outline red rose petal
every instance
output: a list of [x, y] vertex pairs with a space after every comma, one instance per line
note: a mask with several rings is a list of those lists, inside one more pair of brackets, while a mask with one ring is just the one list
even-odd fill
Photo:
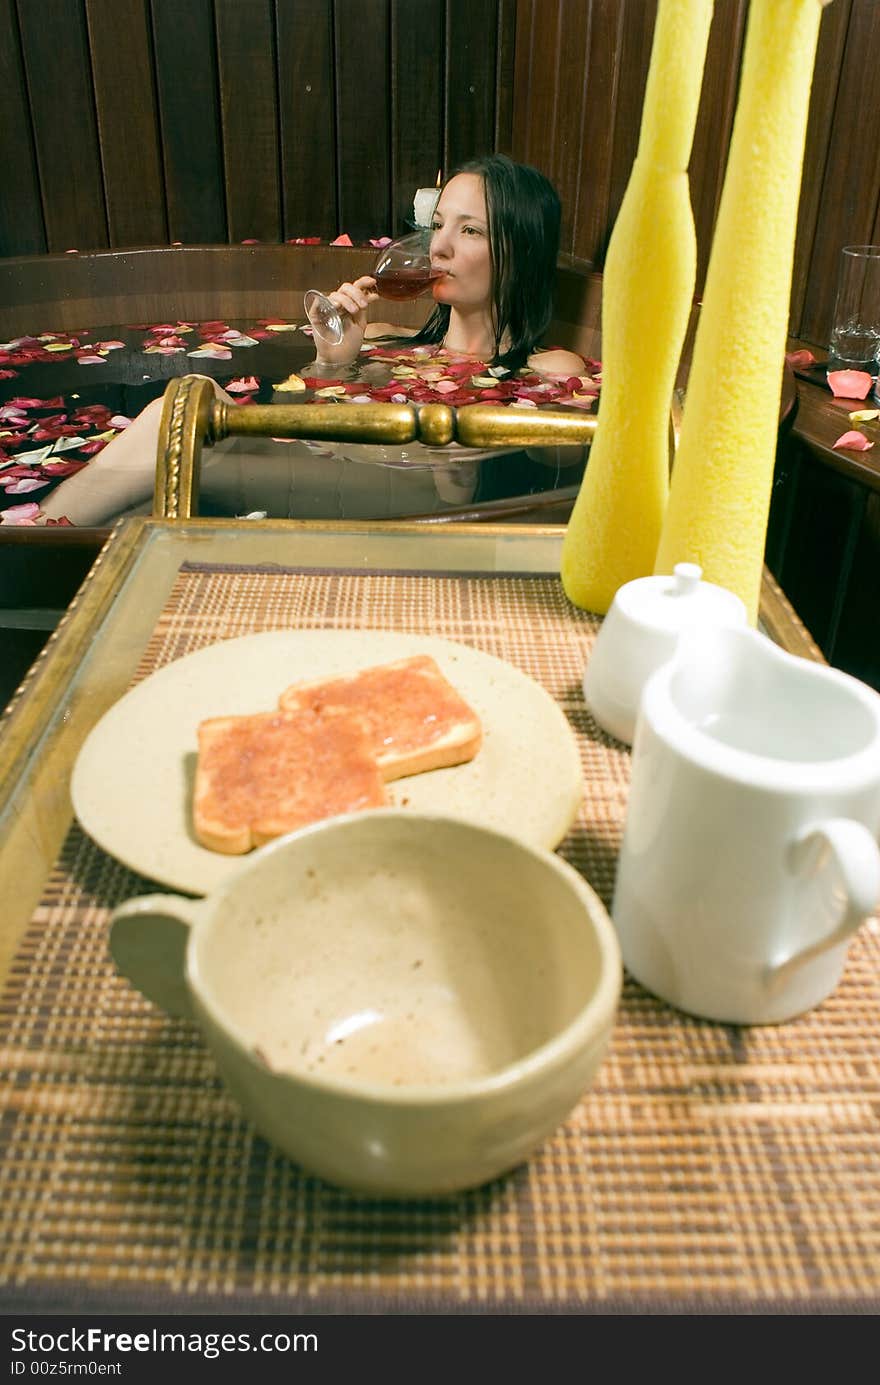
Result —
[[827, 380], [834, 396], [861, 400], [865, 398], [872, 387], [873, 381], [871, 375], [867, 372], [852, 370], [827, 371]]
[[334, 246], [353, 246], [353, 242], [347, 233], [343, 233], [329, 243]]
[[785, 354], [785, 360], [793, 369], [804, 368], [816, 363], [816, 358], [810, 350], [806, 349], [800, 349]]

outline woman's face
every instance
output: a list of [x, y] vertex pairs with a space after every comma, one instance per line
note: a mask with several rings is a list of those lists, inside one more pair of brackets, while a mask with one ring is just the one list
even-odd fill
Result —
[[492, 297], [492, 274], [487, 211], [483, 180], [478, 174], [462, 173], [452, 178], [443, 190], [434, 215], [431, 248], [432, 265], [444, 271], [444, 277], [434, 283], [432, 291], [435, 301], [463, 309], [476, 308], [489, 305]]

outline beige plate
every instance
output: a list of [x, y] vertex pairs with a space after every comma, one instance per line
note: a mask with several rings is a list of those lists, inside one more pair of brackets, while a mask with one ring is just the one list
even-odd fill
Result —
[[191, 797], [199, 721], [209, 717], [273, 710], [282, 690], [297, 680], [312, 680], [421, 653], [432, 655], [446, 676], [478, 713], [485, 733], [482, 748], [470, 764], [404, 778], [388, 786], [390, 803], [475, 821], [548, 848], [556, 847], [569, 829], [582, 798], [581, 766], [575, 738], [560, 708], [541, 686], [511, 665], [481, 651], [439, 638], [376, 630], [267, 632], [221, 642], [186, 656], [154, 673], [119, 700], [93, 728], [77, 759], [70, 784], [74, 810], [82, 826], [101, 847], [135, 871], [173, 888], [199, 894], [214, 890], [245, 859], [207, 851], [196, 842], [191, 828]]

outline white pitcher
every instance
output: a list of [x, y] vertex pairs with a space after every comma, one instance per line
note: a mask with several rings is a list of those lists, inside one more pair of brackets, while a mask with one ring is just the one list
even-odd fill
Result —
[[679, 645], [677, 657], [650, 676], [642, 697], [634, 740], [631, 790], [612, 911], [627, 969], [645, 987], [677, 1007], [703, 1017], [732, 1023], [758, 1024], [784, 1021], [813, 1007], [831, 994], [842, 974], [849, 938], [880, 900], [880, 695], [850, 675], [786, 653], [752, 628], [703, 630]]

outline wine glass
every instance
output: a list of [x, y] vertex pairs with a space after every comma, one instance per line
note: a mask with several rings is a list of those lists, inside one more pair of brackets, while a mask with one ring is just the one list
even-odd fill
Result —
[[[432, 232], [426, 228], [417, 230], [391, 242], [380, 251], [373, 269], [377, 291], [381, 297], [395, 301], [411, 301], [425, 293], [433, 282], [445, 273], [431, 264], [430, 250]], [[326, 345], [337, 346], [344, 336], [343, 313], [320, 291], [312, 289], [305, 294], [304, 305], [306, 315], [315, 335]]]

